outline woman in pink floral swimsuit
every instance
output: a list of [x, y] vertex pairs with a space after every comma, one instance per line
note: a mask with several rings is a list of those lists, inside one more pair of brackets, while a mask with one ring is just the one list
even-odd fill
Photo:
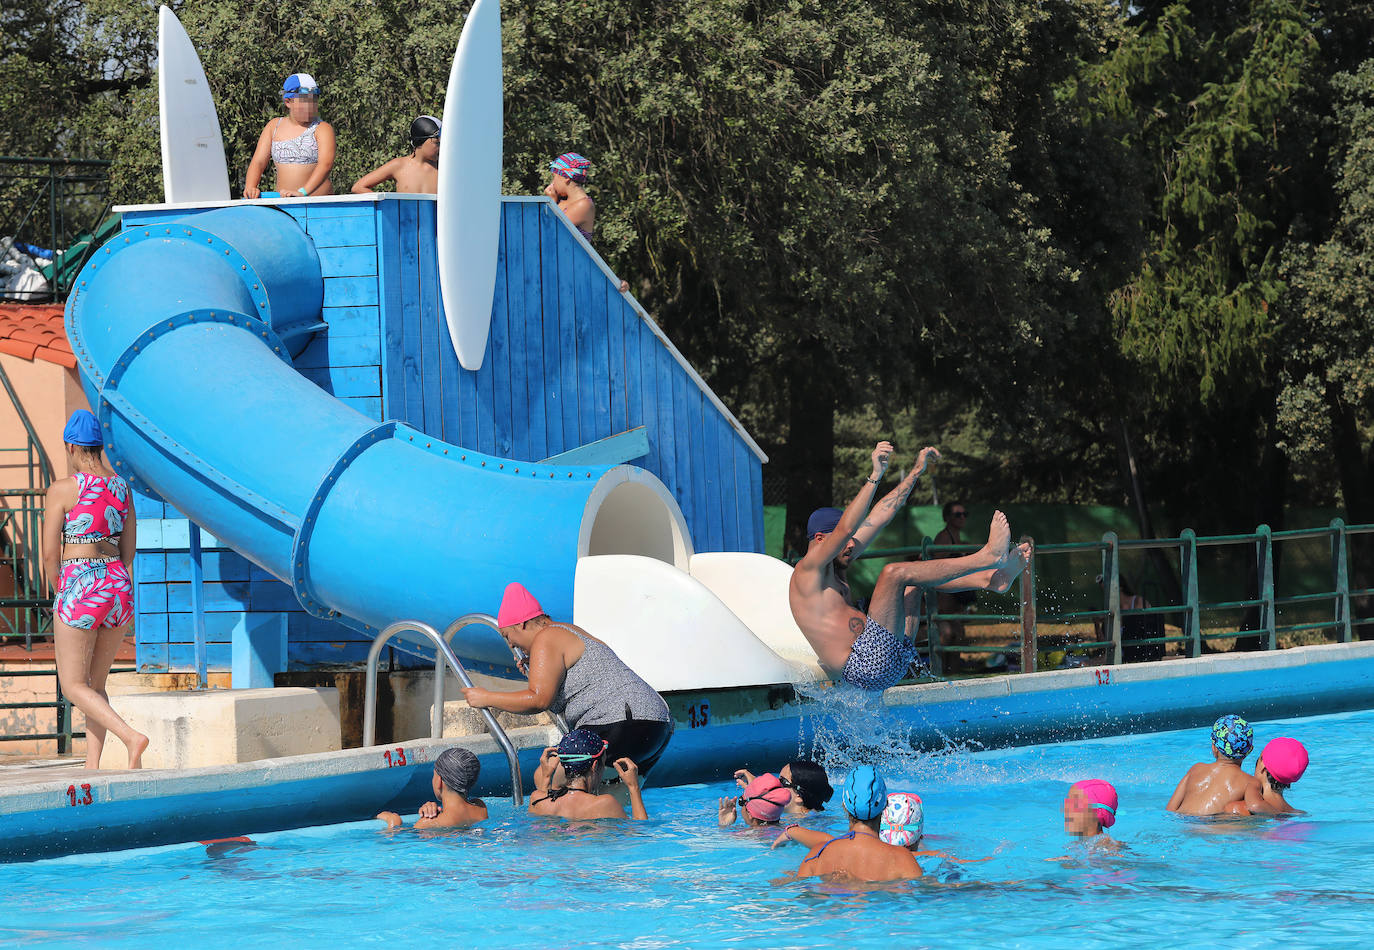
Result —
[[56, 592], [53, 608], [58, 675], [63, 693], [85, 715], [87, 740], [86, 768], [98, 769], [105, 737], [112, 731], [128, 749], [130, 768], [139, 768], [149, 738], [130, 727], [110, 705], [105, 685], [111, 666], [133, 620], [133, 594], [130, 571], [136, 547], [133, 499], [127, 483], [105, 465], [101, 452], [103, 441], [99, 423], [88, 410], [74, 412], [64, 431], [65, 448], [74, 476], [56, 481], [48, 488], [43, 537], [43, 558], [46, 577]]

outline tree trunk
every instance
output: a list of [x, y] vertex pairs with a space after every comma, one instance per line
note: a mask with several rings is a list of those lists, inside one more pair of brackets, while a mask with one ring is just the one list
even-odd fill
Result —
[[[1367, 524], [1374, 523], [1374, 444], [1367, 446], [1362, 445], [1357, 417], [1352, 407], [1340, 398], [1338, 393], [1328, 389], [1327, 402], [1332, 433], [1332, 451], [1339, 475], [1348, 523]], [[1374, 586], [1374, 536], [1364, 535], [1348, 538], [1348, 558], [1351, 570], [1349, 581], [1351, 589], [1368, 589]], [[1374, 597], [1352, 598], [1352, 620], [1374, 616]], [[1374, 638], [1374, 625], [1357, 628], [1359, 639]]]
[[833, 361], [819, 345], [810, 342], [798, 348], [788, 372], [788, 439], [786, 463], [786, 500], [787, 510], [784, 551], [804, 552], [806, 547], [805, 525], [811, 513], [816, 508], [837, 504], [833, 492], [835, 388], [832, 382]]
[[[1118, 455], [1123, 485], [1135, 508], [1140, 538], [1145, 539], [1158, 538], [1145, 496], [1143, 481], [1124, 418], [1117, 417]], [[1152, 548], [1148, 552], [1149, 559], [1170, 603], [1182, 604], [1184, 595], [1178, 574], [1162, 549]], [[1143, 593], [1144, 585], [1142, 577], [1136, 582], [1137, 593]], [[1176, 617], [1174, 622], [1181, 623], [1181, 617]]]

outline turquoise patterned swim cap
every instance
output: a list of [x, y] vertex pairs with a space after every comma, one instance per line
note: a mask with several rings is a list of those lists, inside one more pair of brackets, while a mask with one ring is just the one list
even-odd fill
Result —
[[1211, 735], [1213, 744], [1226, 757], [1238, 760], [1245, 758], [1253, 748], [1254, 736], [1252, 727], [1245, 719], [1237, 715], [1231, 714], [1219, 718], [1213, 726]]

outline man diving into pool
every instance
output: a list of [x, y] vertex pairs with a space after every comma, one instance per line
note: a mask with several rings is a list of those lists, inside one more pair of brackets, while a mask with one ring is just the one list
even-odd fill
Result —
[[948, 591], [978, 589], [1005, 592], [1024, 568], [1031, 550], [1028, 542], [1010, 548], [1010, 527], [1003, 512], [994, 513], [987, 543], [972, 555], [937, 560], [889, 563], [882, 569], [865, 616], [851, 602], [848, 586], [837, 576], [889, 521], [906, 498], [931, 457], [939, 454], [932, 448], [923, 449], [903, 482], [874, 510], [874, 518], [864, 520], [893, 453], [893, 446], [884, 440], [872, 452], [872, 474], [843, 512], [831, 508], [819, 509], [808, 519], [808, 550], [795, 568], [789, 586], [789, 604], [795, 620], [825, 668], [864, 690], [882, 690], [894, 685], [906, 674], [916, 654], [913, 641], [899, 634], [905, 631], [907, 590], [918, 586]]

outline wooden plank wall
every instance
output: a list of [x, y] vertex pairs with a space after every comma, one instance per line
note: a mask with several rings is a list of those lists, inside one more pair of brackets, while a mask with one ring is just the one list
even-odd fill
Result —
[[[650, 454], [634, 462], [658, 475], [678, 499], [698, 550], [763, 550], [761, 464], [745, 442], [602, 271], [558, 215], [543, 202], [507, 201], [503, 206], [501, 245], [490, 341], [481, 371], [463, 371], [449, 341], [439, 297], [433, 200], [284, 205], [316, 242], [325, 279], [323, 318], [329, 325], [294, 362], [303, 375], [372, 419], [397, 418], [453, 443], [505, 458], [538, 460], [641, 425], [647, 429]], [[365, 658], [369, 638], [346, 626], [310, 617], [287, 585], [231, 550], [210, 548], [203, 558], [210, 669], [229, 669], [232, 634], [246, 627], [287, 622], [289, 670], [356, 664]], [[137, 663], [142, 671], [194, 669], [186, 519], [172, 507], [140, 495], [135, 499], [142, 532], [135, 566]], [[185, 210], [126, 213], [125, 228], [187, 216]], [[397, 666], [423, 664], [396, 654]]]
[[[317, 335], [294, 362], [304, 376], [370, 418], [382, 421], [382, 347], [378, 239], [379, 208], [393, 210], [401, 202], [332, 204], [305, 204], [285, 207], [305, 228], [315, 242], [325, 280], [323, 316], [330, 329]], [[315, 618], [304, 611], [289, 586], [229, 548], [208, 548], [203, 552], [202, 565], [209, 669], [230, 670], [234, 631], [287, 622], [289, 670], [356, 664], [365, 658], [371, 638], [344, 625]], [[135, 504], [140, 526], [139, 553], [135, 561], [136, 655], [140, 672], [194, 670], [194, 635], [190, 601], [190, 562], [187, 520], [173, 507], [136, 492]], [[182, 211], [125, 215], [125, 228], [186, 216]], [[396, 666], [422, 666], [421, 661], [397, 653]]]
[[532, 462], [643, 425], [649, 435], [650, 455], [634, 462], [658, 475], [678, 499], [698, 551], [762, 551], [761, 464], [748, 445], [628, 301], [624, 299], [563, 221], [547, 203], [509, 200], [504, 203], [498, 274], [488, 349], [480, 371], [462, 370], [447, 336], [439, 295], [432, 202], [396, 203], [396, 245], [382, 247], [383, 272], [399, 274], [397, 285], [386, 281], [382, 319], [388, 357], [383, 387], [383, 412], [445, 440], [492, 455]]

